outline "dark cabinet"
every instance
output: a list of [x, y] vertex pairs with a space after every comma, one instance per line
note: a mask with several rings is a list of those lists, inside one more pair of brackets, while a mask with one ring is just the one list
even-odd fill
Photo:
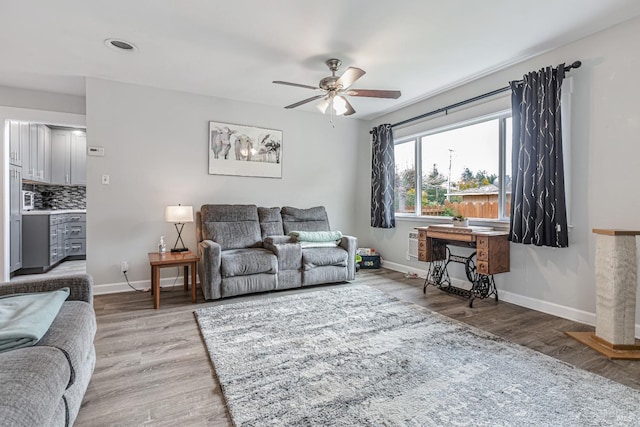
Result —
[[86, 213], [61, 213], [59, 214], [29, 214], [23, 216], [24, 257], [21, 273], [38, 273], [46, 271], [59, 262], [65, 259], [86, 259]]

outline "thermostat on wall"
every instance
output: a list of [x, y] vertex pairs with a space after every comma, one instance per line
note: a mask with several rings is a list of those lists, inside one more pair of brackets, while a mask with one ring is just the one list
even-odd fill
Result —
[[105, 152], [104, 148], [102, 147], [88, 147], [88, 155], [95, 156], [104, 156]]

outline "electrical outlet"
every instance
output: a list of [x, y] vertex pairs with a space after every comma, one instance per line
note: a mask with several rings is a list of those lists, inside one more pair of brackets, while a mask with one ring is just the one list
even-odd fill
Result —
[[122, 275], [123, 274], [127, 273], [129, 269], [129, 265], [127, 261], [121, 261], [120, 265], [121, 271]]

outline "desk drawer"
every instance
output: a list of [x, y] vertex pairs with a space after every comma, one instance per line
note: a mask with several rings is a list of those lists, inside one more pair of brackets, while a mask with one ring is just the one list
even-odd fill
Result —
[[490, 272], [489, 265], [489, 261], [478, 261], [477, 264], [477, 273], [486, 275], [493, 274], [491, 273]]
[[428, 237], [438, 239], [450, 241], [451, 240], [459, 241], [464, 242], [471, 242], [475, 241], [475, 236], [471, 234], [461, 233], [457, 233], [454, 235], [451, 233], [432, 231], [428, 232]]
[[488, 261], [489, 259], [489, 253], [487, 249], [485, 248], [483, 248], [477, 247], [477, 251], [476, 256], [478, 261]]
[[489, 237], [483, 236], [479, 236], [476, 241], [476, 245], [478, 249], [483, 249], [488, 250], [489, 248]]

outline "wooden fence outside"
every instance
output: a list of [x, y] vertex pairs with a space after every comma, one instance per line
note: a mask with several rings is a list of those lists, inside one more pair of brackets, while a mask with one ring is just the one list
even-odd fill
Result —
[[[460, 214], [467, 218], [483, 218], [494, 219], [498, 218], [498, 202], [453, 202], [445, 201], [445, 204], [440, 206], [422, 206], [422, 215], [431, 216], [444, 216], [446, 210], [452, 211]], [[506, 209], [507, 215], [510, 211], [510, 202], [507, 202]]]
[[[498, 202], [450, 202], [446, 201], [444, 204], [455, 212], [460, 214], [467, 218], [490, 218], [494, 219], [498, 218]], [[510, 202], [508, 201], [506, 205], [506, 212], [510, 213]]]

